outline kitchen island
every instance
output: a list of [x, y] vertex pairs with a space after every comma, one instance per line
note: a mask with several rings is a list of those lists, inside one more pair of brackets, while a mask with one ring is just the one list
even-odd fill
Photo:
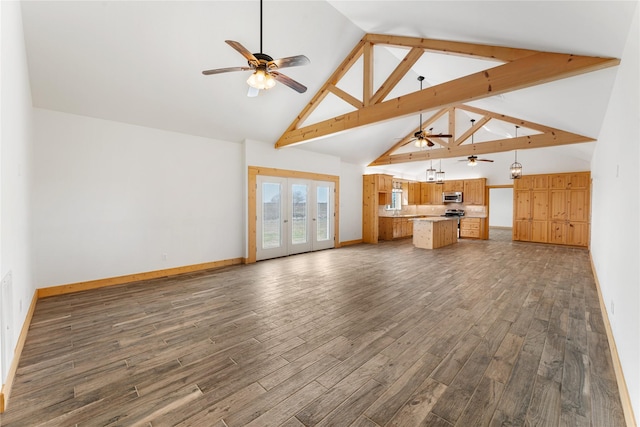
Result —
[[425, 217], [409, 219], [413, 222], [413, 243], [415, 247], [427, 249], [433, 249], [457, 243], [458, 222], [457, 218], [445, 217]]

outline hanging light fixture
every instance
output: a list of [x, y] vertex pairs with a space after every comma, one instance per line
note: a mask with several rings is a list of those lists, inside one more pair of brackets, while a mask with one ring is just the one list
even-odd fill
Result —
[[437, 172], [436, 171], [433, 167], [432, 164], [432, 160], [430, 166], [426, 171], [426, 180], [427, 182], [431, 182], [436, 181]]
[[436, 174], [436, 184], [444, 184], [444, 181], [445, 173], [446, 172], [442, 171], [441, 164], [441, 158], [440, 160], [440, 165], [439, 170]]
[[[511, 164], [510, 169], [510, 178], [513, 179], [520, 179], [522, 176], [522, 166], [517, 160], [517, 150], [515, 150], [515, 160], [513, 164]], [[517, 139], [517, 133], [519, 126], [515, 125], [515, 136]]]

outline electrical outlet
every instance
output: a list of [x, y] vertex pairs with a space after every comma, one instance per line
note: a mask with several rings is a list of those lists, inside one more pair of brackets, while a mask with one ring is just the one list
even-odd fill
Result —
[[165, 253], [162, 254], [162, 258], [165, 262], [168, 258], [168, 255]]

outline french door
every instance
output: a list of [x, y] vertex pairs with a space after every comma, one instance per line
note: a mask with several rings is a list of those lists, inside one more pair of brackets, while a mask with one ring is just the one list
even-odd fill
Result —
[[257, 260], [261, 260], [335, 247], [334, 237], [335, 186], [333, 182], [265, 176], [257, 175], [256, 208]]

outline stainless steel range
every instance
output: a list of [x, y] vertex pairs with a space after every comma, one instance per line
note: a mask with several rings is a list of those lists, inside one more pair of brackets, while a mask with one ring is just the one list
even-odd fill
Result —
[[463, 209], [446, 209], [444, 215], [441, 216], [452, 217], [460, 217], [464, 216], [465, 212]]
[[462, 209], [446, 209], [444, 214], [440, 216], [447, 217], [457, 218], [458, 238], [460, 235], [460, 218], [464, 216], [466, 212]]

